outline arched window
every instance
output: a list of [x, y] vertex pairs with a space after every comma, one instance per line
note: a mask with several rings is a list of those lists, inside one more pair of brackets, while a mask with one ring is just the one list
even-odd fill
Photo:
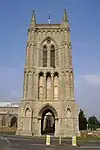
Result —
[[45, 44], [43, 47], [43, 67], [47, 67], [47, 46]]
[[25, 112], [25, 117], [30, 117], [31, 115], [30, 109], [28, 107]]
[[50, 57], [50, 66], [54, 68], [55, 68], [55, 49], [54, 45], [51, 46]]
[[71, 111], [69, 107], [67, 110], [67, 117], [70, 117], [71, 115]]

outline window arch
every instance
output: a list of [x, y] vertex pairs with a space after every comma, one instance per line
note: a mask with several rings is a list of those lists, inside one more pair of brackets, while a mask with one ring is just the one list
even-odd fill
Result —
[[51, 46], [50, 55], [50, 66], [54, 68], [55, 68], [55, 49], [54, 45]]
[[43, 67], [47, 67], [47, 46], [45, 44], [43, 47]]
[[71, 112], [70, 108], [68, 108], [66, 114], [67, 112], [67, 117], [70, 117], [71, 116]]
[[25, 111], [25, 117], [30, 117], [31, 116], [31, 112], [29, 108], [28, 107]]

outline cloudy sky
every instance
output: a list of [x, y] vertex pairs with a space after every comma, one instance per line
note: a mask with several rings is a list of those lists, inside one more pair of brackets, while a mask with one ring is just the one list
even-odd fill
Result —
[[71, 37], [73, 52], [72, 50], [73, 58], [73, 64], [75, 75], [75, 98], [80, 108], [82, 108], [88, 116], [91, 115], [97, 115], [98, 118], [100, 118], [100, 0], [35, 0], [8, 0], [10, 1], [4, 0], [0, 0], [0, 101], [14, 101], [12, 102], [18, 101], [22, 97], [23, 77], [23, 71], [25, 59], [25, 50], [27, 38], [27, 32], [30, 22], [33, 9], [36, 11], [37, 23], [47, 23], [49, 11], [51, 14], [51, 23], [61, 23], [63, 14], [63, 9], [66, 8], [68, 13], [70, 23], [71, 31]]

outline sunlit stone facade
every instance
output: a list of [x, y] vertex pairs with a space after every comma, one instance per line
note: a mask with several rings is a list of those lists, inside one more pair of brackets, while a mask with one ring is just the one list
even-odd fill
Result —
[[36, 21], [35, 12], [33, 12], [31, 21], [30, 26], [28, 30], [28, 39], [26, 47], [26, 58], [24, 72], [23, 98], [20, 104], [18, 114], [18, 124], [17, 135], [27, 135], [40, 136], [43, 134], [52, 134], [55, 136], [70, 137], [73, 135], [79, 135], [78, 114], [78, 109], [74, 97], [74, 74], [72, 64], [72, 50], [70, 38], [70, 29], [67, 15], [65, 9], [64, 11], [63, 19], [61, 24], [51, 24], [50, 22], [47, 24], [37, 24]]

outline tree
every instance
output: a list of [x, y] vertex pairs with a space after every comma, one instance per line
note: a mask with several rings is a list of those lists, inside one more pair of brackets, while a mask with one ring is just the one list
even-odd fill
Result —
[[90, 118], [89, 116], [88, 123], [88, 128], [92, 130], [97, 130], [95, 129], [100, 128], [100, 123], [95, 116], [91, 116]]
[[87, 128], [87, 120], [82, 109], [80, 109], [79, 116], [79, 130], [86, 130]]

